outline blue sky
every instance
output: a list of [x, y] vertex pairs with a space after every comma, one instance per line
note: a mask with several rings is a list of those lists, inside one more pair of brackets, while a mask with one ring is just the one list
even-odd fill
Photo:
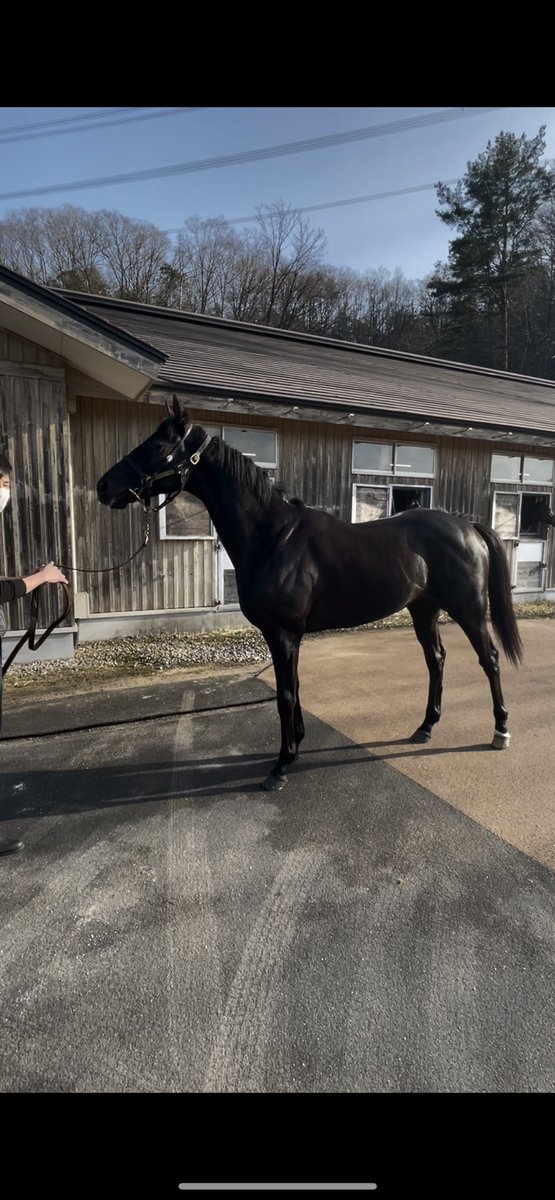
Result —
[[[201, 108], [175, 113], [159, 108], [136, 110], [130, 117], [162, 112], [164, 116], [49, 136], [43, 128], [31, 139], [13, 140], [27, 125], [104, 112], [104, 122], [116, 119], [105, 106], [74, 108], [2, 108], [0, 120], [0, 194], [4, 194], [213, 158], [366, 128], [392, 126], [385, 135], [373, 136], [348, 143], [166, 177], [36, 195], [0, 199], [0, 219], [11, 211], [29, 207], [56, 207], [68, 202], [92, 211], [105, 207], [174, 230], [189, 216], [239, 218], [251, 215], [258, 205], [281, 200], [296, 207], [322, 204], [462, 178], [468, 166], [501, 131], [535, 137], [541, 125], [547, 125], [545, 161], [555, 161], [555, 108], [504, 108], [481, 112], [441, 105], [420, 108], [304, 107]], [[306, 213], [311, 225], [324, 230], [327, 240], [324, 258], [331, 266], [349, 266], [358, 271], [400, 268], [408, 279], [424, 278], [438, 259], [446, 260], [451, 232], [435, 215], [436, 193], [432, 186], [426, 190]], [[433, 123], [419, 125], [417, 118], [433, 118]], [[463, 115], [451, 120], [439, 116], [446, 113]]]

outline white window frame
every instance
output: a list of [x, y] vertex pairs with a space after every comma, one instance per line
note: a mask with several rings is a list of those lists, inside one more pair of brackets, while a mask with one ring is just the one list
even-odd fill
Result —
[[[276, 463], [257, 462], [256, 465], [267, 470], [277, 471], [278, 448], [279, 443], [277, 430], [265, 427], [251, 426], [231, 426], [213, 425], [209, 423], [203, 425], [204, 429], [213, 436], [220, 437], [224, 442], [226, 430], [237, 429], [250, 429], [254, 432], [272, 433], [275, 438]], [[169, 541], [192, 542], [209, 541], [215, 542], [217, 538], [217, 533], [210, 519], [210, 534], [188, 534], [184, 535], [174, 534], [168, 534], [166, 528], [166, 506], [159, 511], [159, 540]], [[253, 457], [253, 455], [245, 455], [245, 457]]]
[[[207, 534], [190, 534], [186, 535], [172, 534], [168, 534], [166, 530], [166, 506], [159, 511], [159, 536], [160, 540], [187, 542], [194, 541], [210, 541], [214, 542], [216, 538], [216, 531], [209, 517], [210, 528], [211, 532]], [[221, 426], [208, 424], [202, 427], [213, 436], [221, 436]]]
[[[277, 471], [278, 459], [278, 430], [268, 427], [246, 426], [238, 425], [231, 426], [221, 426], [221, 432], [222, 440], [226, 442], [226, 431], [237, 430], [249, 430], [256, 433], [273, 434], [275, 441], [275, 462], [265, 461], [256, 461], [255, 465], [263, 469]], [[255, 459], [254, 453], [243, 454], [248, 458]]]
[[[392, 513], [393, 503], [393, 489], [406, 487], [407, 490], [414, 490], [414, 484], [405, 485], [396, 482], [371, 484], [367, 483], [354, 483], [352, 494], [351, 522], [355, 524], [362, 523], [356, 521], [357, 495], [357, 489], [365, 490], [369, 488], [380, 489], [387, 493], [387, 510], [385, 516], [401, 515]], [[430, 494], [430, 510], [433, 506], [433, 489], [432, 485], [426, 484], [422, 486], [421, 490], [428, 489]], [[383, 518], [375, 518], [379, 520]]]
[[[492, 450], [492, 457], [490, 467], [490, 482], [496, 485], [502, 483], [531, 488], [540, 487], [552, 487], [554, 475], [555, 459], [523, 453], [515, 454], [505, 453], [501, 453], [495, 457], [512, 458], [519, 458], [520, 462], [518, 479], [503, 477], [493, 477], [493, 457], [495, 453]], [[532, 480], [526, 481], [524, 478], [524, 463], [525, 459], [532, 459], [536, 461], [549, 462], [552, 468], [550, 480]]]
[[185, 542], [190, 541], [214, 541], [217, 535], [208, 513], [210, 528], [211, 532], [208, 534], [196, 534], [180, 535], [166, 532], [166, 506], [159, 511], [159, 534], [160, 540], [177, 541]]
[[[390, 488], [388, 484], [361, 484], [355, 483], [353, 486], [351, 522], [355, 524], [364, 522], [356, 522], [357, 496], [358, 489], [364, 491], [373, 488], [373, 490], [379, 489], [385, 493], [386, 505], [386, 511], [385, 516], [388, 517], [391, 504]], [[375, 518], [379, 520], [384, 518]]]
[[[432, 445], [424, 445], [420, 443], [400, 442], [386, 443], [372, 439], [355, 438], [352, 443], [352, 474], [359, 475], [377, 475], [413, 479], [418, 478], [435, 479], [436, 447]], [[385, 446], [391, 446], [392, 452], [392, 458], [391, 469], [369, 468], [363, 468], [355, 467], [354, 462], [355, 444], [363, 444]], [[408, 447], [428, 450], [432, 452], [433, 458], [433, 468], [432, 472], [404, 470], [397, 468], [397, 452], [402, 445]]]

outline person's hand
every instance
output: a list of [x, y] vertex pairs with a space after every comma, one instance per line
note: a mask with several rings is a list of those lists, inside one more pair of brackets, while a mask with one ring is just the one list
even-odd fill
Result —
[[41, 582], [46, 583], [62, 583], [67, 584], [68, 582], [67, 578], [53, 562], [51, 562], [38, 568], [33, 574], [41, 574]]

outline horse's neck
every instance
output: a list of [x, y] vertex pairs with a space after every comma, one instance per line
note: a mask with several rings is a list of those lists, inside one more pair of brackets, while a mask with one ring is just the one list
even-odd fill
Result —
[[208, 511], [219, 538], [233, 563], [237, 568], [248, 549], [253, 537], [263, 521], [267, 511], [244, 482], [239, 482], [231, 477], [224, 467], [214, 463], [207, 463], [190, 481], [188, 489], [203, 502]]

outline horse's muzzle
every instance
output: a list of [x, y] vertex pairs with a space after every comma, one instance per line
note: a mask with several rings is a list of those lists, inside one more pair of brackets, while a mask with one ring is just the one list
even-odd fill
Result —
[[124, 489], [113, 495], [109, 486], [104, 477], [98, 481], [96, 490], [99, 501], [104, 505], [113, 508], [125, 508], [132, 498], [129, 489]]

